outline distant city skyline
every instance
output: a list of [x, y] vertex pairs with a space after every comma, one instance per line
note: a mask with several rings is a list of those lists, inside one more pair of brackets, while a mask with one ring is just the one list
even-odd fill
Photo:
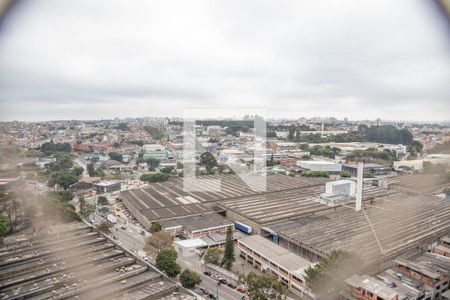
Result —
[[417, 0], [379, 1], [259, 1], [163, 1], [127, 2], [106, 0], [65, 2], [50, 0], [17, 2], [3, 20], [0, 30], [0, 121], [91, 120], [151, 116], [167, 117], [183, 115], [183, 109], [201, 107], [266, 109], [268, 117], [289, 119], [318, 116], [354, 120], [400, 120], [437, 122], [449, 121], [450, 101], [450, 53], [447, 23], [434, 3]]

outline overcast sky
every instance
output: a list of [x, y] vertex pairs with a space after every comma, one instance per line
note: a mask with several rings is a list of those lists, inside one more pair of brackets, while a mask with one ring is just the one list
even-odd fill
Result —
[[419, 0], [327, 1], [285, 0], [161, 1], [90, 1], [34, 0], [15, 5], [0, 27], [0, 120], [98, 119], [115, 117], [156, 116], [181, 116], [184, 108], [265, 108], [270, 116], [291, 118], [321, 116], [347, 117], [351, 119], [450, 120], [450, 58], [448, 25], [430, 1]]

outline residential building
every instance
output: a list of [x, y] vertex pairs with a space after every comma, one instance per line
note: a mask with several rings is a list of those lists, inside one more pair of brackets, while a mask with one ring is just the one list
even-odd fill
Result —
[[366, 300], [396, 300], [409, 299], [404, 295], [400, 294], [394, 290], [394, 288], [388, 286], [381, 281], [375, 278], [365, 275], [360, 276], [355, 274], [345, 280], [345, 282], [347, 285], [347, 290], [342, 293], [343, 297], [351, 300], [355, 299]]
[[146, 152], [143, 156], [144, 159], [152, 158], [161, 160], [165, 160], [168, 159], [170, 154], [169, 151], [165, 150], [161, 150], [156, 151], [150, 151]]

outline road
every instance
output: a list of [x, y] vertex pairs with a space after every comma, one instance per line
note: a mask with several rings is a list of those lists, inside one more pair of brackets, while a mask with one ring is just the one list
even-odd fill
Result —
[[[111, 232], [113, 237], [117, 237], [117, 241], [120, 241], [124, 247], [136, 254], [143, 248], [144, 244], [144, 239], [143, 237], [135, 226], [130, 226], [129, 222], [125, 222], [122, 218], [118, 217], [118, 222], [111, 227]], [[97, 214], [94, 214], [94, 219], [97, 224], [106, 220]], [[127, 229], [122, 229], [122, 226]]]
[[84, 171], [83, 172], [83, 177], [89, 177], [87, 170], [87, 165], [86, 163], [82, 161], [82, 159], [78, 157], [77, 156], [74, 160], [74, 161], [78, 166], [82, 167]]
[[[198, 256], [192, 256], [188, 257], [180, 256], [177, 261], [183, 269], [189, 269], [194, 271], [198, 273], [202, 280], [200, 287], [206, 288], [209, 292], [215, 295], [218, 293], [219, 299], [230, 300], [240, 300], [244, 294], [241, 293], [225, 285], [217, 285], [218, 281], [214, 279], [209, 276], [203, 274], [203, 270], [198, 260]], [[202, 295], [203, 297], [207, 298], [206, 296]]]

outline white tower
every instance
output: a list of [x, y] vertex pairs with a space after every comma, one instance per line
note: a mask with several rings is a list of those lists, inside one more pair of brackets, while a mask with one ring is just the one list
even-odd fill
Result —
[[356, 196], [355, 207], [355, 211], [360, 211], [362, 208], [362, 199], [363, 179], [363, 169], [364, 171], [363, 163], [361, 162], [358, 163], [357, 177]]

